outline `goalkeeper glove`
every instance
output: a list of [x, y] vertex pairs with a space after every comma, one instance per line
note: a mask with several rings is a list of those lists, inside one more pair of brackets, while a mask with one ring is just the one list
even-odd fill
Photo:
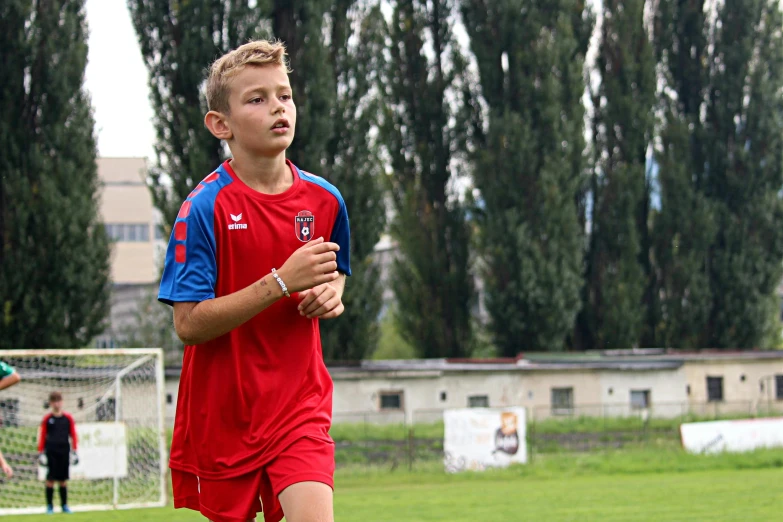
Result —
[[79, 461], [79, 458], [77, 453], [75, 452], [77, 451], [72, 451], [70, 455], [71, 465], [78, 465]]
[[38, 461], [41, 466], [46, 467], [47, 467], [48, 463], [48, 460], [45, 454], [46, 453], [39, 453], [38, 457]]

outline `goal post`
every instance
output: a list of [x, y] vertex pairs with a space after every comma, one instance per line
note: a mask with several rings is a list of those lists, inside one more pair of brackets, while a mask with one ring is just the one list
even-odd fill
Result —
[[[21, 377], [21, 382], [0, 392], [0, 449], [15, 473], [12, 478], [0, 477], [0, 515], [45, 512], [45, 468], [39, 465], [37, 445], [39, 428], [44, 417], [49, 412], [48, 397], [53, 390], [63, 395], [63, 409], [72, 415], [77, 427], [79, 463], [71, 466], [68, 487], [68, 505], [74, 511], [124, 509], [165, 506], [167, 501], [167, 446], [165, 426], [165, 387], [162, 349], [137, 349], [23, 350], [0, 350], [0, 360], [14, 367]], [[55, 507], [60, 504], [55, 490]]]

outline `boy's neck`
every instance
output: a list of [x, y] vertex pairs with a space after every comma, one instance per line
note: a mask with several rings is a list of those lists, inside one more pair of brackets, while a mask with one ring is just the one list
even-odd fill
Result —
[[231, 167], [242, 182], [252, 189], [262, 193], [272, 195], [284, 192], [293, 185], [293, 177], [291, 171], [286, 162], [284, 151], [274, 157], [261, 157], [248, 155], [240, 151], [232, 152]]
[[59, 411], [53, 411], [51, 412], [53, 416], [58, 417], [59, 417], [63, 415], [63, 411], [61, 410]]

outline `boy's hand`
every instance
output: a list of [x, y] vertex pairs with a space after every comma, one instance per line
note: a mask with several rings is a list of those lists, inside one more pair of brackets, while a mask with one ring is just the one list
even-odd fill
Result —
[[336, 258], [336, 252], [340, 249], [338, 244], [324, 241], [323, 236], [307, 243], [294, 252], [277, 272], [280, 277], [286, 285], [289, 293], [300, 292], [335, 280], [338, 276]]
[[40, 453], [38, 456], [38, 460], [39, 464], [43, 467], [47, 467], [48, 463], [48, 460], [45, 453]]
[[2, 471], [6, 476], [8, 478], [12, 478], [13, 474], [13, 470], [12, 469], [8, 464], [4, 462], [2, 465]]
[[336, 289], [329, 284], [325, 283], [299, 293], [299, 297], [302, 299], [298, 307], [301, 316], [305, 316], [309, 319], [317, 318], [324, 319], [336, 318], [344, 312], [344, 306]]

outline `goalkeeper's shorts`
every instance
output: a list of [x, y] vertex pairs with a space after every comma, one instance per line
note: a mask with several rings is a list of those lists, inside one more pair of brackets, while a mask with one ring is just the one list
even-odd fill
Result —
[[69, 480], [70, 454], [70, 448], [61, 449], [46, 449], [47, 467], [47, 473], [46, 480], [51, 481], [65, 481]]
[[171, 473], [175, 508], [188, 508], [198, 511], [213, 522], [244, 522], [254, 519], [263, 508], [265, 522], [279, 522], [283, 517], [283, 511], [278, 499], [280, 493], [293, 484], [310, 481], [323, 483], [334, 488], [334, 442], [318, 438], [304, 437], [297, 440], [261, 469], [238, 477], [226, 479], [210, 479], [200, 478], [188, 472], [172, 469]]

